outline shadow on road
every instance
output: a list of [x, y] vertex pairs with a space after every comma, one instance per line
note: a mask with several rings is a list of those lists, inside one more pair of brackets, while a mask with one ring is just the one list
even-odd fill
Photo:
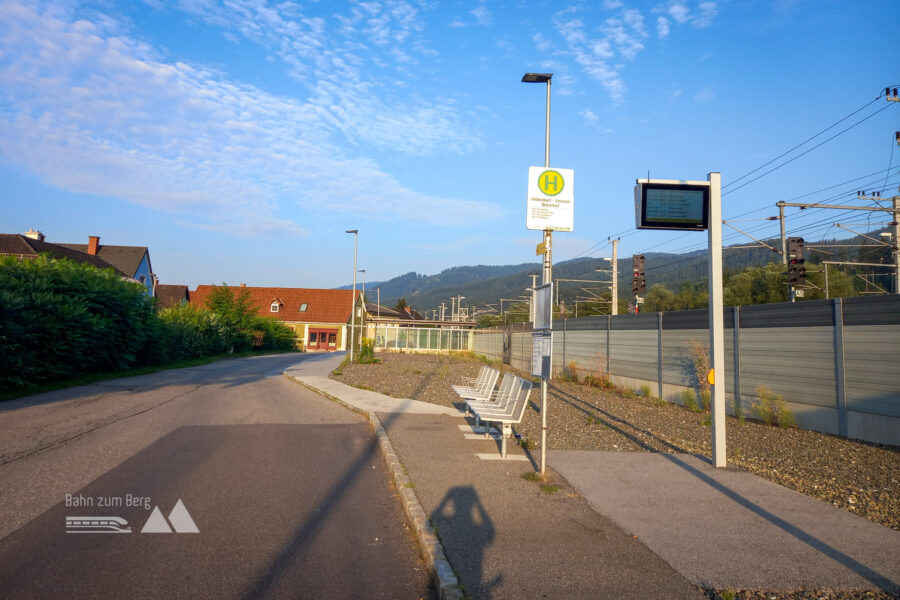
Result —
[[429, 517], [445, 543], [458, 547], [454, 564], [465, 575], [465, 587], [469, 596], [485, 600], [490, 599], [494, 589], [502, 583], [503, 577], [501, 573], [489, 582], [484, 581], [483, 567], [485, 550], [491, 545], [495, 537], [494, 525], [473, 486], [457, 486], [450, 489]]

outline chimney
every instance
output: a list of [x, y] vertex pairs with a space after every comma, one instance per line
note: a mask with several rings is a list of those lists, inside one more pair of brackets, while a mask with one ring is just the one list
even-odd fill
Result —
[[41, 231], [31, 228], [23, 234], [26, 238], [34, 239], [40, 241], [45, 241], [45, 236]]
[[241, 288], [245, 288], [246, 287], [246, 283], [241, 283], [240, 286]]
[[411, 307], [408, 306], [404, 307], [404, 308], [407, 314], [412, 315], [412, 312]]
[[94, 256], [96, 256], [99, 248], [99, 236], [89, 236], [89, 240], [87, 250], [87, 254]]

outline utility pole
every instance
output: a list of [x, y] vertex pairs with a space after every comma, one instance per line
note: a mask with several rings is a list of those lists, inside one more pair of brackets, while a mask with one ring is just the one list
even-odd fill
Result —
[[456, 320], [456, 297], [451, 297], [451, 322], [455, 322]]
[[[892, 229], [891, 249], [894, 262], [893, 293], [900, 294], [900, 195], [896, 195], [891, 198], [892, 204], [893, 219], [891, 223]], [[880, 192], [873, 195], [866, 195], [861, 191], [857, 197], [862, 200], [882, 201], [887, 199], [880, 196]], [[896, 136], [900, 144], [900, 132]]]
[[[893, 235], [891, 245], [894, 261], [894, 293], [900, 293], [900, 245], [900, 207], [900, 196], [896, 195], [891, 198], [885, 198], [878, 195], [866, 195], [862, 190], [857, 193], [857, 199], [864, 200], [879, 201], [892, 200], [892, 208], [879, 207], [867, 207], [844, 205], [835, 205], [816, 203], [803, 203], [777, 202], [776, 205], [781, 209], [786, 206], [804, 208], [824, 208], [840, 210], [856, 210], [872, 212], [884, 212], [892, 214]], [[787, 258], [786, 252], [783, 257]]]
[[443, 301], [440, 306], [440, 320], [443, 322], [445, 319], [445, 311], [446, 305]]

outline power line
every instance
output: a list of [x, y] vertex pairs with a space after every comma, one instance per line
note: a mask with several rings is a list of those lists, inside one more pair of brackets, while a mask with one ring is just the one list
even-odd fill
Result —
[[750, 180], [738, 186], [727, 191], [722, 192], [722, 197], [744, 187], [773, 172], [802, 157], [860, 124], [892, 106], [892, 104], [887, 104], [882, 108], [841, 131], [833, 136], [825, 140], [796, 156]]
[[743, 175], [723, 186], [723, 190], [749, 176], [772, 163], [789, 154], [798, 148], [802, 146], [851, 117], [863, 110], [881, 98], [885, 93], [881, 92], [878, 96], [858, 109], [842, 118], [836, 122], [780, 155], [749, 172]]

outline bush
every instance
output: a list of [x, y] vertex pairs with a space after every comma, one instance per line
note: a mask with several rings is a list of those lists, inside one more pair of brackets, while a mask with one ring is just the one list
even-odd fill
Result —
[[157, 311], [156, 300], [148, 296], [143, 285], [125, 281], [112, 269], [100, 270], [93, 266], [68, 260], [56, 260], [43, 255], [32, 261], [0, 256], [0, 390], [12, 390], [95, 372], [119, 371], [141, 366], [162, 365], [177, 361], [257, 348], [265, 350], [290, 350], [295, 348], [296, 334], [291, 328], [279, 322], [253, 314], [246, 293], [235, 298], [229, 289], [213, 293], [209, 309], [188, 305]]
[[360, 351], [358, 357], [358, 362], [361, 364], [373, 364], [375, 361], [374, 349], [375, 341], [373, 338], [363, 337], [361, 341]]
[[214, 355], [227, 352], [232, 338], [228, 325], [215, 313], [208, 309], [188, 304], [161, 310], [159, 314], [159, 320], [164, 325], [163, 332], [160, 338], [161, 346], [165, 348], [165, 360], [169, 362]]
[[570, 360], [563, 369], [561, 376], [562, 381], [578, 383], [579, 382], [578, 369], [576, 361]]
[[781, 427], [793, 427], [796, 423], [793, 415], [787, 407], [785, 402], [782, 396], [774, 393], [766, 386], [761, 386], [756, 387], [756, 393], [759, 398], [759, 402], [753, 406], [752, 411], [753, 416], [762, 421], [771, 425], [777, 425]]

